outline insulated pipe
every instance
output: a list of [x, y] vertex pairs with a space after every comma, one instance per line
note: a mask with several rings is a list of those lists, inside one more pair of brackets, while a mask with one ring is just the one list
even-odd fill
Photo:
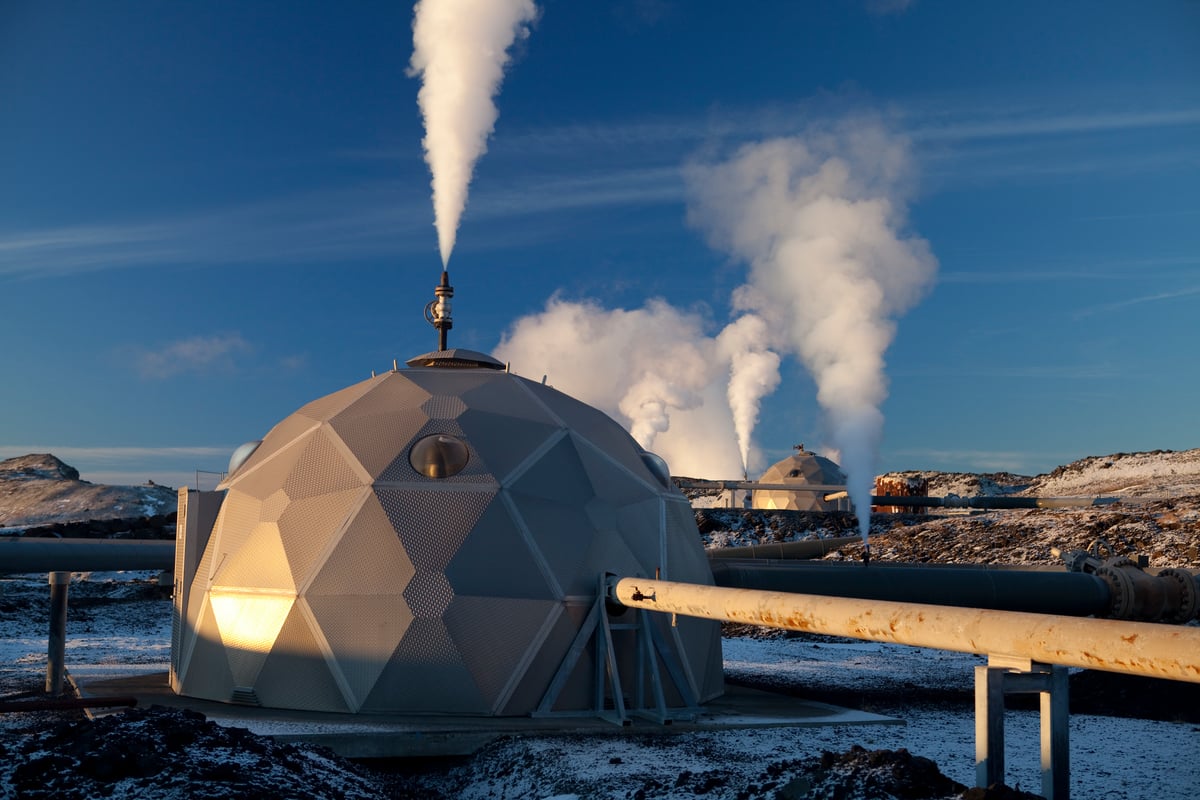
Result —
[[1110, 590], [1102, 577], [1081, 573], [961, 566], [909, 565], [873, 565], [867, 569], [856, 563], [723, 561], [711, 564], [716, 585], [732, 588], [805, 593], [875, 600], [928, 603], [937, 605], [1076, 616], [1107, 615], [1111, 602]]
[[854, 536], [782, 542], [739, 547], [716, 548], [707, 551], [707, 555], [710, 560], [715, 559], [816, 559], [839, 548], [863, 541], [859, 535]]
[[2, 537], [0, 541], [0, 573], [68, 571], [151, 570], [168, 570], [173, 567], [175, 547], [174, 540], [43, 539]]
[[1200, 683], [1200, 628], [1145, 623], [881, 601], [729, 588], [645, 579], [613, 577], [609, 585], [610, 600], [624, 606], [718, 620], [962, 652], [1020, 658], [1045, 663]]
[[1107, 505], [1120, 502], [1120, 498], [1110, 497], [1044, 497], [982, 496], [962, 497], [954, 495], [943, 497], [903, 496], [884, 495], [871, 497], [872, 506], [894, 506], [992, 509], [1029, 509], [1040, 508], [1045, 509], [1078, 508]]

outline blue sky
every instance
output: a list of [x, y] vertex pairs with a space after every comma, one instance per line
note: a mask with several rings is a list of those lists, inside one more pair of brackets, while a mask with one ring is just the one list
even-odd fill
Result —
[[[748, 268], [689, 223], [683, 167], [699, 158], [866, 112], [908, 143], [913, 168], [905, 231], [926, 240], [940, 267], [932, 289], [900, 319], [886, 359], [889, 387], [879, 468], [1044, 471], [1087, 454], [1200, 447], [1200, 370], [1200, 4], [1191, 0], [973, 3], [886, 0], [750, 3], [544, 0], [530, 36], [518, 44], [497, 101], [500, 116], [488, 150], [477, 166], [449, 271], [457, 289], [451, 345], [492, 351], [518, 318], [542, 311], [551, 295], [629, 310], [657, 297], [723, 325]], [[232, 451], [305, 403], [437, 346], [421, 315], [441, 271], [416, 97], [420, 82], [405, 73], [412, 51], [412, 6], [394, 2], [9, 2], [0, 7], [0, 305], [5, 333], [0, 351], [0, 457], [51, 450], [95, 481], [192, 483], [195, 469], [222, 471]], [[828, 436], [811, 377], [788, 358], [780, 387], [764, 401], [755, 437], [766, 463]]]

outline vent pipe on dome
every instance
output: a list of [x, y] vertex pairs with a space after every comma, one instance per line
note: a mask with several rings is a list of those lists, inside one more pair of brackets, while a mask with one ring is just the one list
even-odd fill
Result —
[[452, 327], [451, 305], [450, 300], [454, 293], [453, 287], [449, 284], [448, 271], [443, 270], [440, 284], [435, 289], [435, 299], [426, 305], [424, 312], [426, 320], [437, 330], [439, 339], [438, 350], [443, 351], [447, 350], [447, 333]]

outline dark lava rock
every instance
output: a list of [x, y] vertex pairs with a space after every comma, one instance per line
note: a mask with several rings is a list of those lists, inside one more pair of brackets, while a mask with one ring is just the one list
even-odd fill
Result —
[[0, 786], [10, 785], [18, 798], [80, 800], [110, 796], [157, 798], [255, 798], [304, 797], [312, 800], [379, 797], [381, 785], [364, 770], [322, 748], [282, 744], [239, 728], [226, 728], [207, 721], [203, 715], [191, 711], [153, 706], [89, 720], [66, 721], [33, 733], [0, 735], [0, 750], [5, 756], [0, 766]]

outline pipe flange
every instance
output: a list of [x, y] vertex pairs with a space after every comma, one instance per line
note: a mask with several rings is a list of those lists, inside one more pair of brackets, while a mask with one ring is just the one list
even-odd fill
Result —
[[1165, 580], [1173, 580], [1178, 583], [1180, 603], [1177, 609], [1165, 616], [1165, 621], [1181, 624], [1200, 616], [1200, 583], [1197, 578], [1186, 570], [1175, 568], [1169, 568], [1159, 571], [1158, 578]]
[[1135, 591], [1132, 578], [1122, 569], [1114, 567], [1107, 563], [1096, 570], [1095, 575], [1103, 580], [1110, 590], [1109, 617], [1125, 620], [1132, 619], [1135, 606]]
[[1115, 556], [1107, 559], [1103, 562], [1103, 566], [1115, 569], [1123, 569], [1132, 567], [1134, 569], [1141, 570], [1136, 562], [1127, 556]]

